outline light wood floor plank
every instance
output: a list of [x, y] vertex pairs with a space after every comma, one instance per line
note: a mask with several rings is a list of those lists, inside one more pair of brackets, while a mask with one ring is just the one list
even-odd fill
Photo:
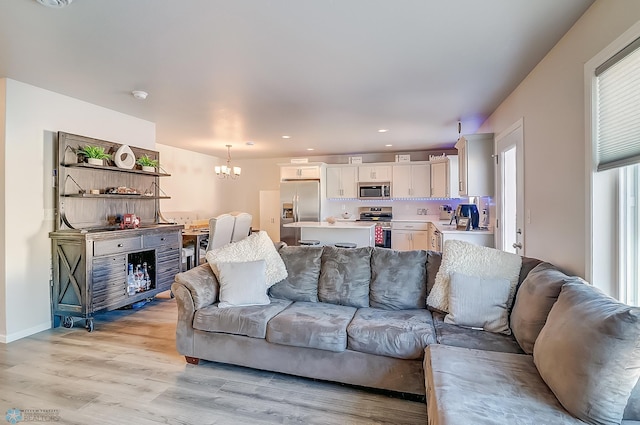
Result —
[[175, 322], [177, 314], [175, 302], [166, 293], [142, 308], [109, 312], [95, 316], [95, 332], [89, 333], [84, 329], [84, 321], [77, 321], [74, 327], [52, 329], [0, 347], [0, 415], [10, 408], [27, 409], [57, 409], [61, 424], [76, 425], [167, 424], [184, 425], [255, 424], [348, 424], [352, 425], [385, 424], [427, 424], [425, 403], [404, 400], [353, 387], [211, 362], [202, 362], [199, 366], [188, 365], [175, 349]]

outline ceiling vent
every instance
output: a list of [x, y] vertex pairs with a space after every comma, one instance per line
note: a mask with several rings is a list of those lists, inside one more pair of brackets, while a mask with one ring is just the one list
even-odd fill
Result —
[[39, 3], [47, 7], [54, 8], [62, 8], [67, 6], [72, 3], [73, 0], [35, 0]]

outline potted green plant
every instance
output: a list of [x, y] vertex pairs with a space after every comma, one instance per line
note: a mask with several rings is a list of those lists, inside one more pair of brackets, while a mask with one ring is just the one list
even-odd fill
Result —
[[111, 159], [111, 155], [106, 153], [104, 147], [87, 145], [78, 151], [78, 154], [83, 156], [87, 159], [87, 163], [94, 165], [104, 165], [104, 159]]
[[151, 159], [148, 155], [144, 154], [136, 160], [136, 163], [141, 166], [143, 171], [152, 172], [156, 171], [155, 170], [159, 165], [159, 161], [154, 159]]

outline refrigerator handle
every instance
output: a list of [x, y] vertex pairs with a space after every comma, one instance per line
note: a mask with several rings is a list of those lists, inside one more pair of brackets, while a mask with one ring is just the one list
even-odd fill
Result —
[[298, 221], [297, 208], [296, 196], [295, 194], [292, 198], [292, 204], [293, 222], [297, 222]]

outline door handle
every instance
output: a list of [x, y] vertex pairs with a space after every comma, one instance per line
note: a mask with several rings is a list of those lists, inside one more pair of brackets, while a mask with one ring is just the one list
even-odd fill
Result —
[[517, 242], [519, 243], [515, 243], [511, 246], [514, 248], [518, 249], [522, 249], [522, 243], [521, 243]]

